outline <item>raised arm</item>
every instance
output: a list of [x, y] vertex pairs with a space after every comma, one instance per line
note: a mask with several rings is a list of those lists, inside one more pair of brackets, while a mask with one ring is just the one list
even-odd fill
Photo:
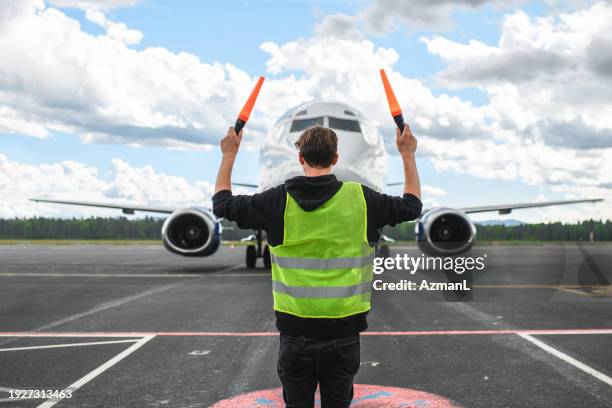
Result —
[[404, 127], [404, 131], [400, 134], [399, 128], [395, 132], [395, 141], [404, 165], [404, 194], [410, 194], [421, 199], [421, 183], [419, 179], [419, 174], [416, 163], [415, 154], [417, 146], [417, 141], [407, 123]]
[[230, 127], [225, 137], [221, 140], [220, 145], [222, 152], [222, 158], [216, 181], [215, 189], [215, 193], [224, 190], [231, 190], [231, 176], [235, 159], [237, 155], [241, 141], [243, 132], [241, 130], [237, 136], [234, 127]]

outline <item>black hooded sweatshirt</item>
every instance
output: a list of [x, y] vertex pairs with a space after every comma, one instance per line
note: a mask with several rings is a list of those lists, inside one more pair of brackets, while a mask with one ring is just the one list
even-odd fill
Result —
[[[293, 197], [304, 211], [313, 211], [337, 193], [342, 184], [334, 174], [321, 176], [313, 177], [300, 176], [289, 179], [283, 184], [253, 195], [233, 195], [230, 190], [219, 191], [213, 197], [213, 211], [215, 215], [236, 222], [239, 228], [245, 229], [264, 230], [269, 245], [274, 246], [284, 243], [284, 216], [287, 192]], [[363, 192], [367, 207], [367, 235], [370, 245], [374, 246], [379, 239], [382, 228], [387, 225], [392, 226], [399, 223], [415, 219], [420, 215], [422, 207], [421, 201], [415, 196], [407, 193], [400, 197], [383, 194], [362, 185]], [[282, 312], [275, 312], [277, 320], [276, 325], [281, 334], [299, 337], [326, 338], [339, 338], [352, 336], [367, 329], [367, 312], [344, 318], [335, 319], [321, 318], [302, 318]]]

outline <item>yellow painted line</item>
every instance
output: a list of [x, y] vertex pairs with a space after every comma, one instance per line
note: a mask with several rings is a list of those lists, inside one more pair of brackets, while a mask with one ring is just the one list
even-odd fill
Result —
[[569, 289], [561, 288], [560, 290], [564, 292], [580, 295], [589, 297], [591, 296], [587, 293], [579, 290], [572, 289]]
[[594, 286], [586, 286], [582, 288], [586, 289], [590, 289], [592, 291], [588, 292], [578, 290], [565, 288], [561, 288], [562, 291], [589, 297], [608, 297], [612, 295], [612, 288], [608, 286], [603, 285], [596, 285]]

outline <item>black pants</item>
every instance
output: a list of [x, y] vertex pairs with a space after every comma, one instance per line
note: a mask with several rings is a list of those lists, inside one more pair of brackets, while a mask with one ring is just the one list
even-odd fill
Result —
[[349, 407], [353, 396], [353, 380], [359, 368], [360, 360], [360, 341], [359, 334], [353, 337], [338, 339], [318, 339], [281, 335], [278, 362], [278, 373], [283, 386], [283, 397], [287, 408], [312, 408], [314, 404], [314, 397], [317, 386], [319, 384], [322, 408], [344, 408]]

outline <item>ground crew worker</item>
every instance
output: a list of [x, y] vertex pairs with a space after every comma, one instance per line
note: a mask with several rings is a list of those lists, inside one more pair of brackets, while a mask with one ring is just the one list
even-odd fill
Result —
[[415, 159], [417, 142], [407, 125], [402, 133], [397, 130], [396, 143], [403, 162], [405, 180], [403, 197], [386, 196], [356, 182], [339, 182], [331, 171], [339, 158], [337, 151], [337, 136], [333, 130], [322, 127], [313, 127], [303, 132], [295, 144], [299, 152], [297, 157], [305, 176], [292, 177], [283, 184], [254, 195], [231, 195], [231, 173], [242, 137], [242, 130], [238, 136], [232, 127], [221, 141], [222, 158], [213, 199], [214, 215], [236, 222], [241, 229], [265, 230], [272, 261], [272, 285], [277, 327], [280, 333], [280, 345], [277, 369], [283, 388], [283, 397], [287, 408], [313, 407], [315, 390], [319, 384], [322, 408], [349, 407], [353, 396], [353, 381], [360, 364], [360, 332], [366, 330], [372, 280], [372, 248], [379, 239], [381, 228], [417, 218], [421, 213], [420, 185]]

